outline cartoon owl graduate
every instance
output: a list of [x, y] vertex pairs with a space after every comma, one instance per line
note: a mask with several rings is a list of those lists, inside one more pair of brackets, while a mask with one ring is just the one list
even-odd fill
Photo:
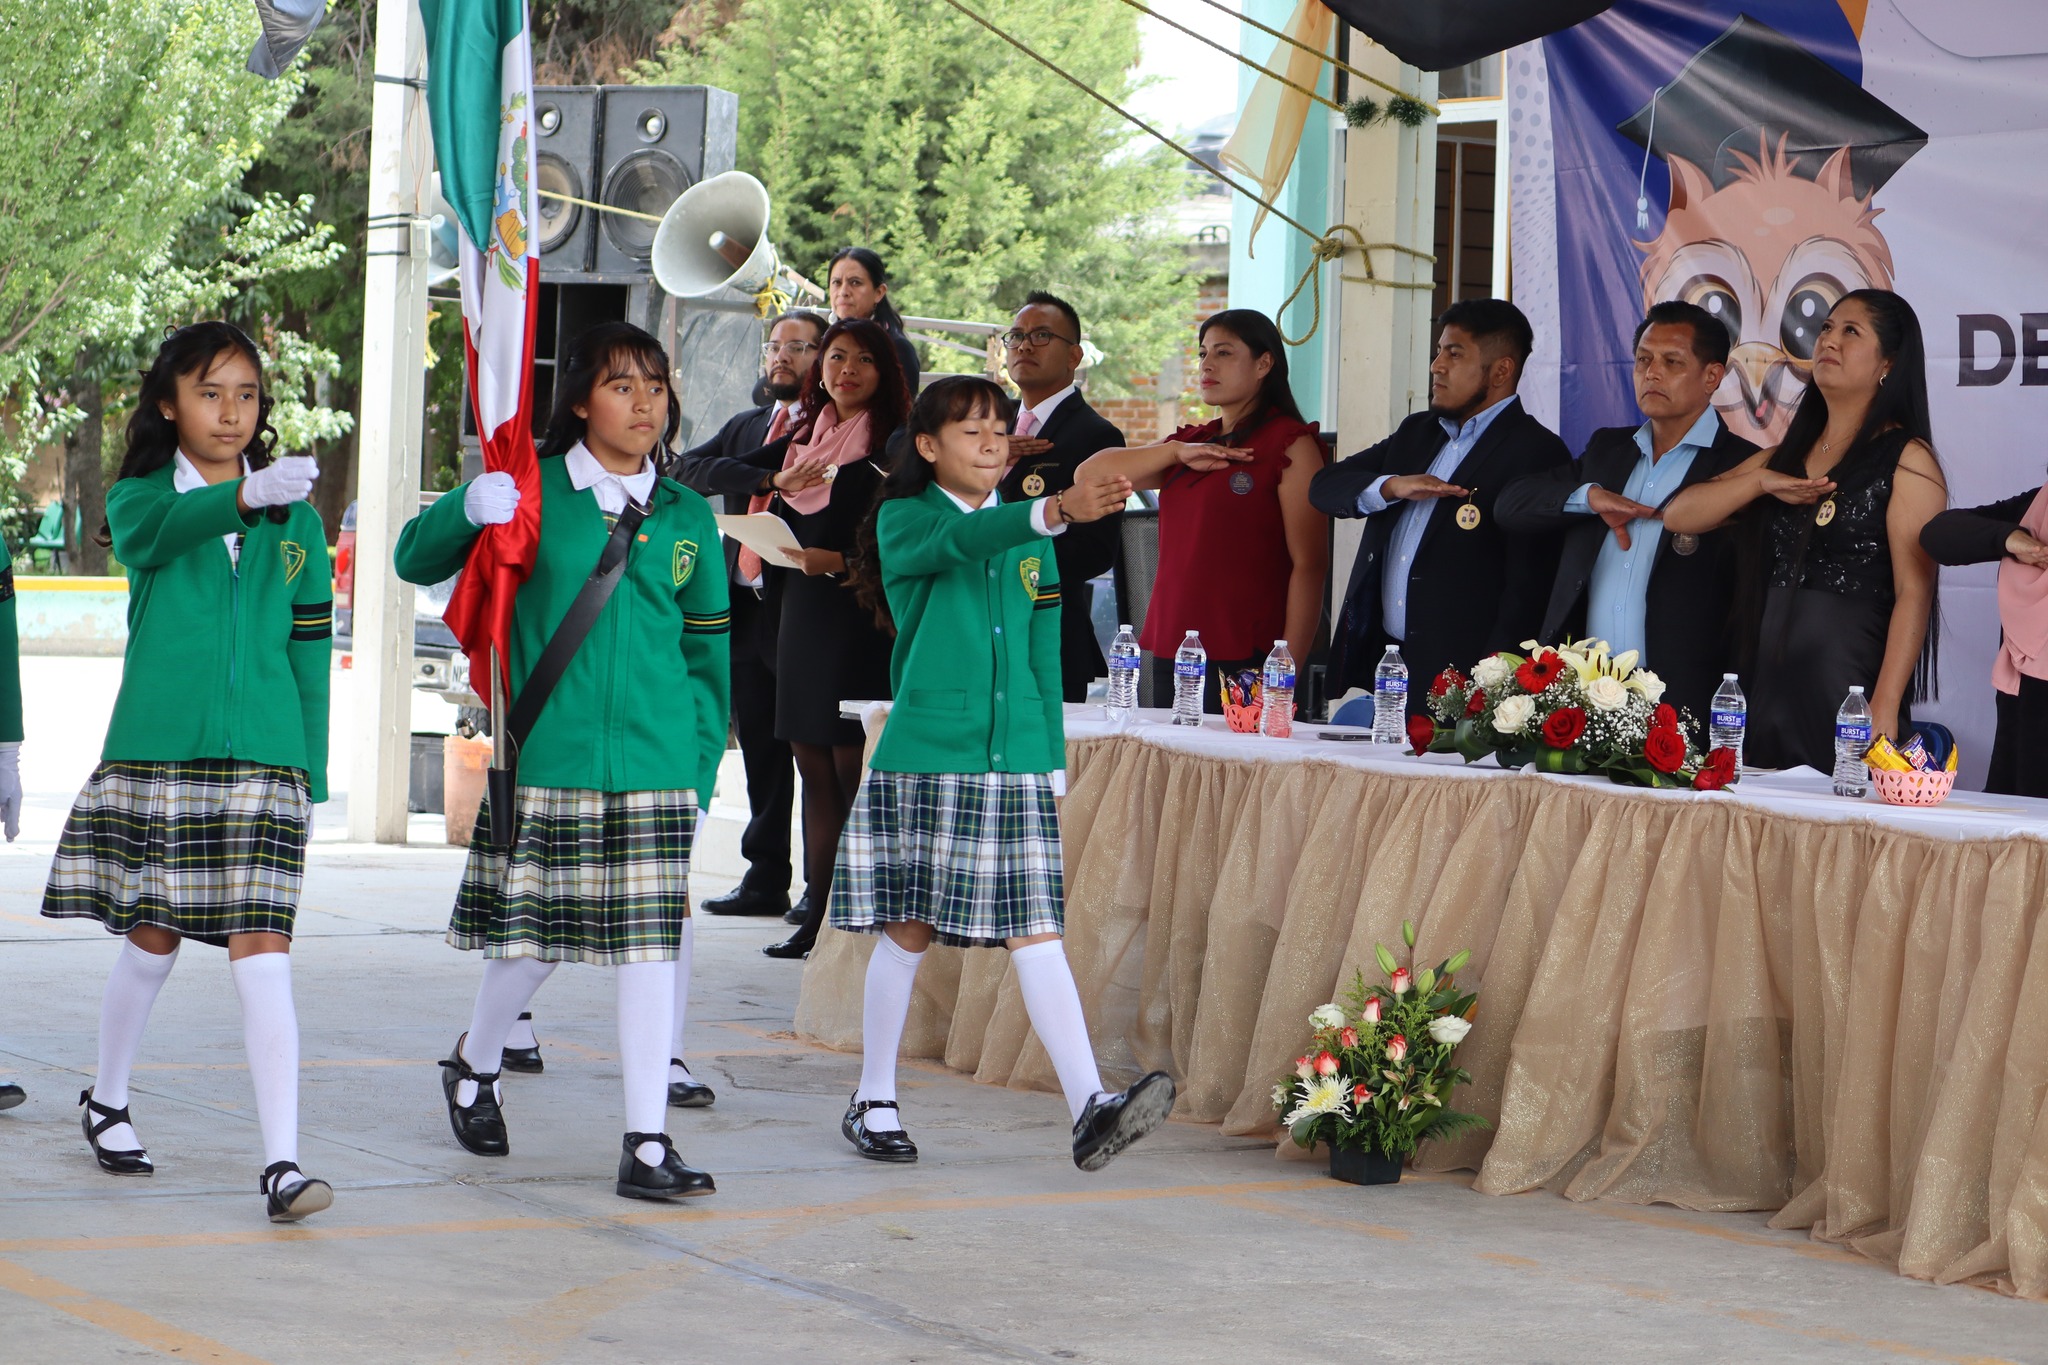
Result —
[[1736, 344], [1714, 406], [1729, 429], [1761, 445], [1777, 444], [1807, 383], [1817, 329], [1839, 297], [1858, 287], [1892, 287], [1893, 263], [1873, 199], [1893, 174], [1926, 143], [1927, 134], [1817, 56], [1769, 26], [1743, 15], [1701, 51], [1618, 130], [1670, 167], [1670, 199], [1662, 233], [1639, 247], [1644, 304], [1679, 298], [1706, 308], [1726, 323]]

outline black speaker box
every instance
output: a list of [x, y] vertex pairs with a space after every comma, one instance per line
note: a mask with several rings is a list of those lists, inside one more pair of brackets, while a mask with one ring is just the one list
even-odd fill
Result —
[[[599, 86], [558, 87], [535, 87], [534, 119], [537, 190], [595, 202], [599, 186], [593, 173], [598, 151]], [[537, 198], [538, 236], [543, 272], [550, 274], [565, 272], [587, 273], [594, 268], [599, 215], [593, 210], [542, 195]]]
[[[712, 87], [609, 86], [598, 89], [599, 120], [598, 199], [608, 205], [659, 217], [683, 191], [703, 179], [735, 168], [738, 96]], [[647, 271], [656, 222], [614, 214], [598, 214], [595, 272], [614, 275]]]

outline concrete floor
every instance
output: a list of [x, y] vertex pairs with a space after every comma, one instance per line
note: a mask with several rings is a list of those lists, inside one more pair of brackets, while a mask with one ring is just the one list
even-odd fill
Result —
[[[500, 1161], [469, 1157], [449, 1137], [434, 1062], [464, 1024], [478, 966], [440, 941], [461, 855], [441, 848], [369, 849], [332, 842], [331, 809], [309, 870], [295, 968], [304, 1042], [303, 1165], [337, 1185], [335, 1208], [296, 1229], [268, 1225], [255, 1186], [261, 1162], [225, 955], [191, 946], [161, 998], [135, 1079], [132, 1106], [159, 1173], [147, 1181], [104, 1176], [86, 1153], [73, 1103], [92, 1066], [98, 993], [115, 947], [97, 927], [37, 918], [38, 893], [62, 813], [91, 763], [114, 674], [99, 660], [28, 660], [30, 812], [22, 841], [0, 851], [0, 1072], [28, 1085], [29, 1104], [0, 1116], [0, 1362], [414, 1362], [1095, 1361], [1099, 1362], [1456, 1361], [2048, 1361], [2048, 1306], [1905, 1280], [1859, 1257], [1764, 1227], [1764, 1217], [1473, 1195], [1463, 1177], [1410, 1177], [1396, 1188], [1356, 1189], [1208, 1127], [1174, 1123], [1093, 1178], [1073, 1169], [1057, 1097], [990, 1089], [930, 1065], [905, 1065], [906, 1118], [927, 1155], [908, 1169], [860, 1163], [835, 1131], [858, 1060], [805, 1046], [787, 1033], [799, 971], [757, 955], [780, 923], [701, 919], [690, 1042], [693, 1065], [720, 1093], [715, 1109], [671, 1114], [680, 1151], [719, 1178], [718, 1195], [675, 1207], [624, 1202], [611, 1192], [621, 1126], [608, 974], [565, 967], [536, 1001], [548, 1072], [506, 1081], [515, 1152]], [[697, 871], [700, 896], [730, 886], [738, 824], [715, 809]]]

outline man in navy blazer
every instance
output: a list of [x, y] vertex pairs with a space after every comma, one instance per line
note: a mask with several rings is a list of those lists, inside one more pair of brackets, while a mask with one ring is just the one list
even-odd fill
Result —
[[1592, 637], [1606, 640], [1616, 654], [1631, 650], [1666, 683], [1665, 699], [1705, 725], [1712, 696], [1736, 656], [1730, 621], [1735, 579], [1735, 533], [1730, 527], [1700, 535], [1669, 535], [1658, 520], [1661, 507], [1680, 490], [1735, 468], [1757, 448], [1722, 424], [1710, 403], [1725, 374], [1732, 340], [1723, 322], [1701, 307], [1680, 300], [1656, 303], [1635, 332], [1633, 376], [1637, 405], [1647, 419], [1641, 426], [1596, 430], [1578, 460], [1519, 481], [1503, 491], [1498, 510], [1503, 525], [1516, 532], [1563, 534], [1563, 552], [1540, 630], [1545, 642]]
[[1467, 670], [1488, 653], [1514, 648], [1537, 633], [1559, 557], [1557, 533], [1524, 534], [1503, 525], [1497, 514], [1497, 500], [1514, 480], [1570, 463], [1563, 441], [1524, 410], [1516, 392], [1534, 337], [1526, 316], [1506, 300], [1462, 300], [1444, 311], [1430, 374], [1430, 405], [1376, 445], [1317, 472], [1310, 485], [1311, 503], [1331, 517], [1367, 519], [1332, 643], [1328, 693], [1333, 698], [1352, 686], [1370, 689], [1386, 644], [1398, 645], [1411, 678], [1410, 709], [1419, 709], [1430, 681], [1447, 666]]

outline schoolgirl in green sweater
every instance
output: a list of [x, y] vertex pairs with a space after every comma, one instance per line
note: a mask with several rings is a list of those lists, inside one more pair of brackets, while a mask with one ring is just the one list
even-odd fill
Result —
[[1008, 464], [1007, 398], [986, 379], [964, 376], [937, 381], [917, 398], [908, 427], [914, 446], [891, 468], [865, 539], [861, 593], [894, 629], [891, 708], [843, 837], [830, 922], [839, 929], [878, 933], [864, 984], [862, 1075], [841, 1129], [863, 1158], [913, 1162], [919, 1154], [896, 1114], [896, 1059], [918, 966], [933, 939], [963, 947], [1007, 945], [1030, 1021], [1052, 1060], [1071, 1110], [1074, 1161], [1093, 1171], [1164, 1121], [1176, 1097], [1172, 1080], [1155, 1071], [1122, 1093], [1105, 1094], [1063, 943], [1062, 858], [1057, 809], [1064, 769], [1058, 569], [1049, 536], [1120, 509], [1130, 488], [1123, 479], [1075, 486], [1051, 497], [1003, 506], [995, 492]]
[[298, 1036], [288, 957], [314, 803], [325, 800], [332, 589], [323, 523], [306, 501], [318, 472], [311, 457], [271, 458], [276, 439], [257, 348], [242, 331], [224, 322], [202, 322], [172, 332], [144, 376], [121, 470], [107, 497], [106, 541], [129, 574], [128, 636], [121, 684], [101, 758], [65, 825], [45, 892], [44, 916], [96, 918], [126, 940], [105, 989], [95, 1084], [81, 1095], [84, 1131], [101, 1167], [114, 1175], [147, 1176], [154, 1170], [129, 1118], [127, 1084], [149, 1013], [185, 938], [226, 948], [239, 997], [266, 1164], [260, 1184], [271, 1221], [293, 1221], [330, 1206], [332, 1191], [297, 1167]]
[[[709, 802], [728, 731], [728, 590], [714, 517], [703, 497], [658, 474], [652, 458], [673, 443], [681, 420], [667, 355], [651, 335], [628, 324], [612, 322], [586, 332], [571, 349], [539, 453], [542, 510], [534, 567], [514, 606], [510, 665], [515, 698], [630, 504], [646, 510], [616, 588], [540, 712], [519, 755], [515, 833], [509, 853], [474, 842], [452, 918], [449, 941], [485, 954], [484, 973], [468, 1029], [443, 1063], [445, 1096], [454, 1136], [474, 1154], [503, 1155], [510, 1150], [498, 1083], [507, 1036], [539, 986], [562, 960], [615, 966], [626, 1123], [616, 1193], [627, 1198], [663, 1199], [712, 1193], [712, 1177], [683, 1163], [665, 1132], [670, 1057], [689, 968], [688, 862], [699, 809]], [[410, 582], [430, 585], [458, 573], [481, 527], [511, 521], [521, 495], [510, 474], [488, 473], [440, 498], [406, 528], [396, 550], [397, 571]]]
[[[4, 545], [0, 545], [0, 823], [10, 843], [18, 836], [23, 790], [19, 774], [19, 751], [23, 733], [16, 597], [12, 563]], [[26, 1094], [21, 1084], [0, 1081], [0, 1110], [13, 1108], [25, 1102]]]

